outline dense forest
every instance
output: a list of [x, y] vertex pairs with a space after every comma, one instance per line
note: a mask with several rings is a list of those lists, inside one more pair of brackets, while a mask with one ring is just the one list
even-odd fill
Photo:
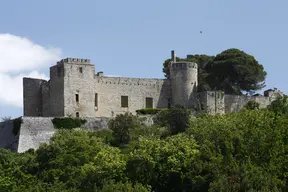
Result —
[[38, 150], [29, 150], [23, 154], [13, 153], [5, 149], [0, 149], [0, 191], [66, 192], [80, 191], [119, 192], [140, 192], [157, 191], [162, 192], [216, 191], [288, 191], [288, 105], [287, 95], [277, 99], [264, 109], [260, 109], [256, 102], [249, 102], [240, 112], [231, 114], [211, 116], [206, 114], [190, 115], [191, 111], [183, 107], [175, 107], [157, 112], [154, 117], [155, 124], [151, 126], [144, 125], [139, 117], [128, 113], [117, 116], [109, 122], [109, 128], [96, 132], [91, 132], [70, 127], [66, 129], [59, 127], [49, 144], [42, 144]]

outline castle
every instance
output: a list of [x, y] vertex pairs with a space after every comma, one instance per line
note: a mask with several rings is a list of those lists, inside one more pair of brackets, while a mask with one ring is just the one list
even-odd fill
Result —
[[24, 116], [20, 117], [22, 122], [19, 126], [12, 120], [0, 123], [0, 147], [6, 148], [16, 152], [24, 152], [31, 148], [36, 149], [43, 143], [48, 143], [56, 130], [52, 121], [54, 117], [65, 117], [70, 116], [83, 118], [88, 121], [79, 128], [95, 131], [107, 127], [110, 118], [118, 114], [126, 112], [136, 113], [136, 110], [143, 108], [168, 108], [174, 105], [181, 105], [190, 108], [194, 108], [200, 105], [202, 109], [211, 114], [225, 114], [239, 111], [249, 101], [255, 101], [259, 103], [261, 108], [265, 107], [271, 103], [276, 97], [283, 94], [278, 89], [270, 89], [265, 91], [263, 95], [245, 96], [247, 95], [229, 95], [225, 94], [221, 91], [215, 91], [197, 92], [197, 64], [189, 62], [176, 62], [176, 57], [173, 50], [171, 56], [172, 60], [169, 67], [170, 71], [170, 79], [164, 79], [127, 78], [119, 77], [107, 77], [101, 72], [95, 73], [95, 66], [87, 59], [68, 58], [60, 61], [55, 65], [50, 68], [50, 80], [48, 81], [39, 79], [23, 78]]
[[221, 91], [209, 91], [198, 93], [197, 90], [198, 79], [197, 70], [197, 64], [190, 62], [176, 62], [176, 57], [173, 50], [171, 56], [172, 61], [170, 64], [170, 79], [164, 79], [135, 78], [115, 77], [111, 77], [105, 76], [102, 71], [95, 74], [95, 65], [91, 64], [89, 59], [67, 58], [60, 61], [55, 65], [50, 68], [50, 81], [38, 79], [28, 78], [23, 78], [23, 90], [24, 116], [37, 117], [63, 117], [67, 116], [78, 117], [111, 117], [126, 112], [131, 112], [135, 114], [136, 110], [143, 108], [169, 108], [174, 105], [181, 105], [190, 108], [194, 108], [201, 104], [201, 107], [211, 114], [224, 114], [239, 111], [247, 102], [252, 100], [260, 103], [260, 107], [265, 107], [273, 101], [277, 96], [282, 94], [278, 89], [270, 89], [264, 92], [264, 95], [250, 96], [240, 95], [226, 95]]

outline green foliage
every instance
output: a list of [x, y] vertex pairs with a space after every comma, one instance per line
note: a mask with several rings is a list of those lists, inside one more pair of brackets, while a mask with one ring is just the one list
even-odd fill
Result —
[[[208, 74], [205, 68], [207, 64], [213, 60], [214, 56], [210, 56], [202, 54], [201, 55], [195, 54], [197, 55], [187, 55], [187, 58], [180, 58], [176, 57], [176, 62], [181, 61], [196, 62], [198, 65], [198, 91], [201, 91], [210, 90], [210, 88], [208, 84], [206, 82], [206, 80], [205, 80]], [[163, 66], [163, 71], [165, 78], [169, 79], [170, 77], [170, 71], [169, 64], [171, 61], [171, 59], [168, 59], [164, 61]]]
[[58, 129], [68, 129], [79, 128], [81, 125], [86, 123], [86, 120], [85, 119], [77, 118], [65, 117], [61, 117], [63, 118], [56, 118], [52, 119], [52, 122], [55, 128]]
[[252, 56], [244, 52], [237, 49], [228, 49], [219, 54], [206, 66], [206, 70], [209, 75], [207, 76], [206, 80], [212, 89], [221, 90], [228, 94], [242, 94], [242, 91], [253, 91], [261, 89], [265, 86], [265, 79], [267, 74], [264, 70], [264, 67]]
[[[170, 122], [179, 133], [169, 134], [163, 137], [164, 131], [171, 130], [157, 125], [149, 126], [141, 125], [136, 117], [128, 113], [116, 117], [110, 125], [113, 130], [106, 129], [95, 132], [73, 129], [62, 129], [57, 131], [48, 144], [43, 144], [36, 150], [29, 150], [24, 153], [13, 153], [8, 150], [0, 149], [0, 191], [38, 191], [91, 192], [98, 191], [103, 192], [126, 191], [130, 192], [163, 191], [249, 191], [288, 191], [288, 172], [287, 168], [288, 162], [288, 117], [276, 100], [274, 107], [266, 109], [250, 110], [243, 110], [238, 113], [211, 116], [206, 114], [199, 117], [189, 119], [188, 129], [178, 129], [187, 123], [176, 124], [187, 114], [183, 108], [175, 108], [165, 111], [168, 115], [163, 117], [165, 126], [169, 127]], [[118, 142], [123, 132], [124, 138], [129, 138], [129, 142], [116, 148], [112, 146], [114, 139]], [[172, 124], [169, 115], [175, 117]], [[117, 133], [117, 127], [121, 130]], [[185, 117], [183, 122], [187, 122]]]
[[1, 118], [2, 122], [6, 122], [11, 120], [13, 118], [10, 116], [6, 116]]
[[267, 109], [274, 112], [278, 114], [284, 115], [288, 115], [288, 96], [286, 95], [282, 96], [280, 96], [273, 101], [272, 101], [270, 105], [267, 106]]
[[154, 118], [154, 122], [158, 125], [164, 127], [164, 126], [168, 128], [170, 134], [173, 135], [178, 133], [183, 132], [189, 127], [190, 117], [192, 110], [185, 108], [187, 107], [177, 106], [173, 106], [172, 108], [164, 111], [159, 112]]
[[131, 138], [130, 137], [130, 130], [140, 125], [137, 119], [137, 117], [132, 114], [127, 112], [128, 113], [118, 115], [113, 119], [109, 121], [108, 126], [113, 132], [112, 134], [114, 138], [114, 145], [118, 146], [120, 145], [124, 145], [129, 143]]
[[[187, 58], [177, 58], [176, 61], [185, 61], [196, 62], [198, 65], [198, 91], [222, 90], [228, 94], [242, 94], [242, 91], [246, 91], [248, 92], [255, 91], [261, 89], [265, 86], [265, 81], [267, 74], [264, 70], [264, 67], [252, 56], [242, 51], [232, 48], [234, 49], [228, 49], [215, 56], [201, 55], [187, 55]], [[170, 78], [169, 63], [172, 59], [166, 59], [163, 64], [163, 73], [168, 80]]]
[[260, 105], [261, 104], [255, 101], [249, 101], [245, 104], [247, 105], [244, 105], [243, 109], [250, 110], [252, 110], [259, 109]]
[[130, 180], [144, 184], [149, 184], [157, 191], [181, 191], [192, 186], [185, 186], [185, 182], [187, 185], [187, 180], [190, 181], [197, 178], [190, 178], [190, 170], [194, 169], [195, 158], [199, 155], [198, 146], [192, 136], [189, 136], [185, 134], [179, 134], [166, 138], [168, 139], [163, 140], [155, 138], [150, 138], [140, 137], [138, 142], [132, 144], [132, 149], [129, 155], [126, 171]]
[[21, 125], [23, 121], [21, 117], [14, 119], [13, 122], [13, 130], [12, 131], [15, 136], [18, 135], [19, 131], [20, 131]]
[[160, 108], [145, 108], [137, 110], [136, 109], [136, 113], [139, 115], [144, 115], [148, 114], [153, 115], [159, 113], [161, 111], [166, 110], [168, 109]]
[[128, 182], [123, 183], [121, 182], [116, 183], [112, 181], [107, 181], [109, 182], [106, 182], [101, 190], [98, 191], [101, 192], [149, 192], [151, 191], [150, 187], [146, 187], [142, 185], [137, 183], [135, 184], [134, 185]]
[[[201, 163], [204, 170], [210, 170], [208, 175], [214, 176], [205, 182], [214, 184], [209, 187], [215, 188], [216, 191], [220, 190], [220, 186], [227, 189], [234, 189], [234, 187], [238, 187], [236, 191], [250, 190], [261, 191], [268, 189], [272, 191], [284, 189], [285, 185], [284, 181], [288, 178], [287, 172], [281, 170], [288, 164], [288, 141], [286, 136], [288, 133], [287, 124], [288, 126], [288, 118], [275, 115], [274, 113], [267, 110], [245, 110], [239, 113], [236, 113], [223, 116], [207, 116], [196, 120], [192, 123], [188, 133], [194, 136], [200, 147], [201, 155]], [[265, 176], [264, 181], [259, 175]], [[252, 173], [257, 170], [257, 174]]]

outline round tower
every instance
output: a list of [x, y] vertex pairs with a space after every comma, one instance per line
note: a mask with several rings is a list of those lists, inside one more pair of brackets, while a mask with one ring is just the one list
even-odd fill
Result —
[[170, 79], [171, 83], [172, 99], [172, 105], [178, 105], [185, 106], [189, 108], [193, 108], [196, 104], [197, 94], [198, 78], [197, 63], [182, 61], [184, 62], [178, 61], [180, 62], [171, 62], [170, 67]]

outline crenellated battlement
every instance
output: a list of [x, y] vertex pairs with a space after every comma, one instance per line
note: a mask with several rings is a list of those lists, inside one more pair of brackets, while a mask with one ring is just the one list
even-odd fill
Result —
[[73, 64], [91, 64], [90, 61], [90, 59], [75, 58], [66, 58], [64, 59], [63, 59], [60, 61], [56, 63], [58, 64], [68, 63]]
[[174, 69], [183, 69], [192, 68], [197, 69], [197, 63], [189, 62], [183, 62], [179, 61], [181, 62], [175, 62], [171, 63], [171, 68]]

